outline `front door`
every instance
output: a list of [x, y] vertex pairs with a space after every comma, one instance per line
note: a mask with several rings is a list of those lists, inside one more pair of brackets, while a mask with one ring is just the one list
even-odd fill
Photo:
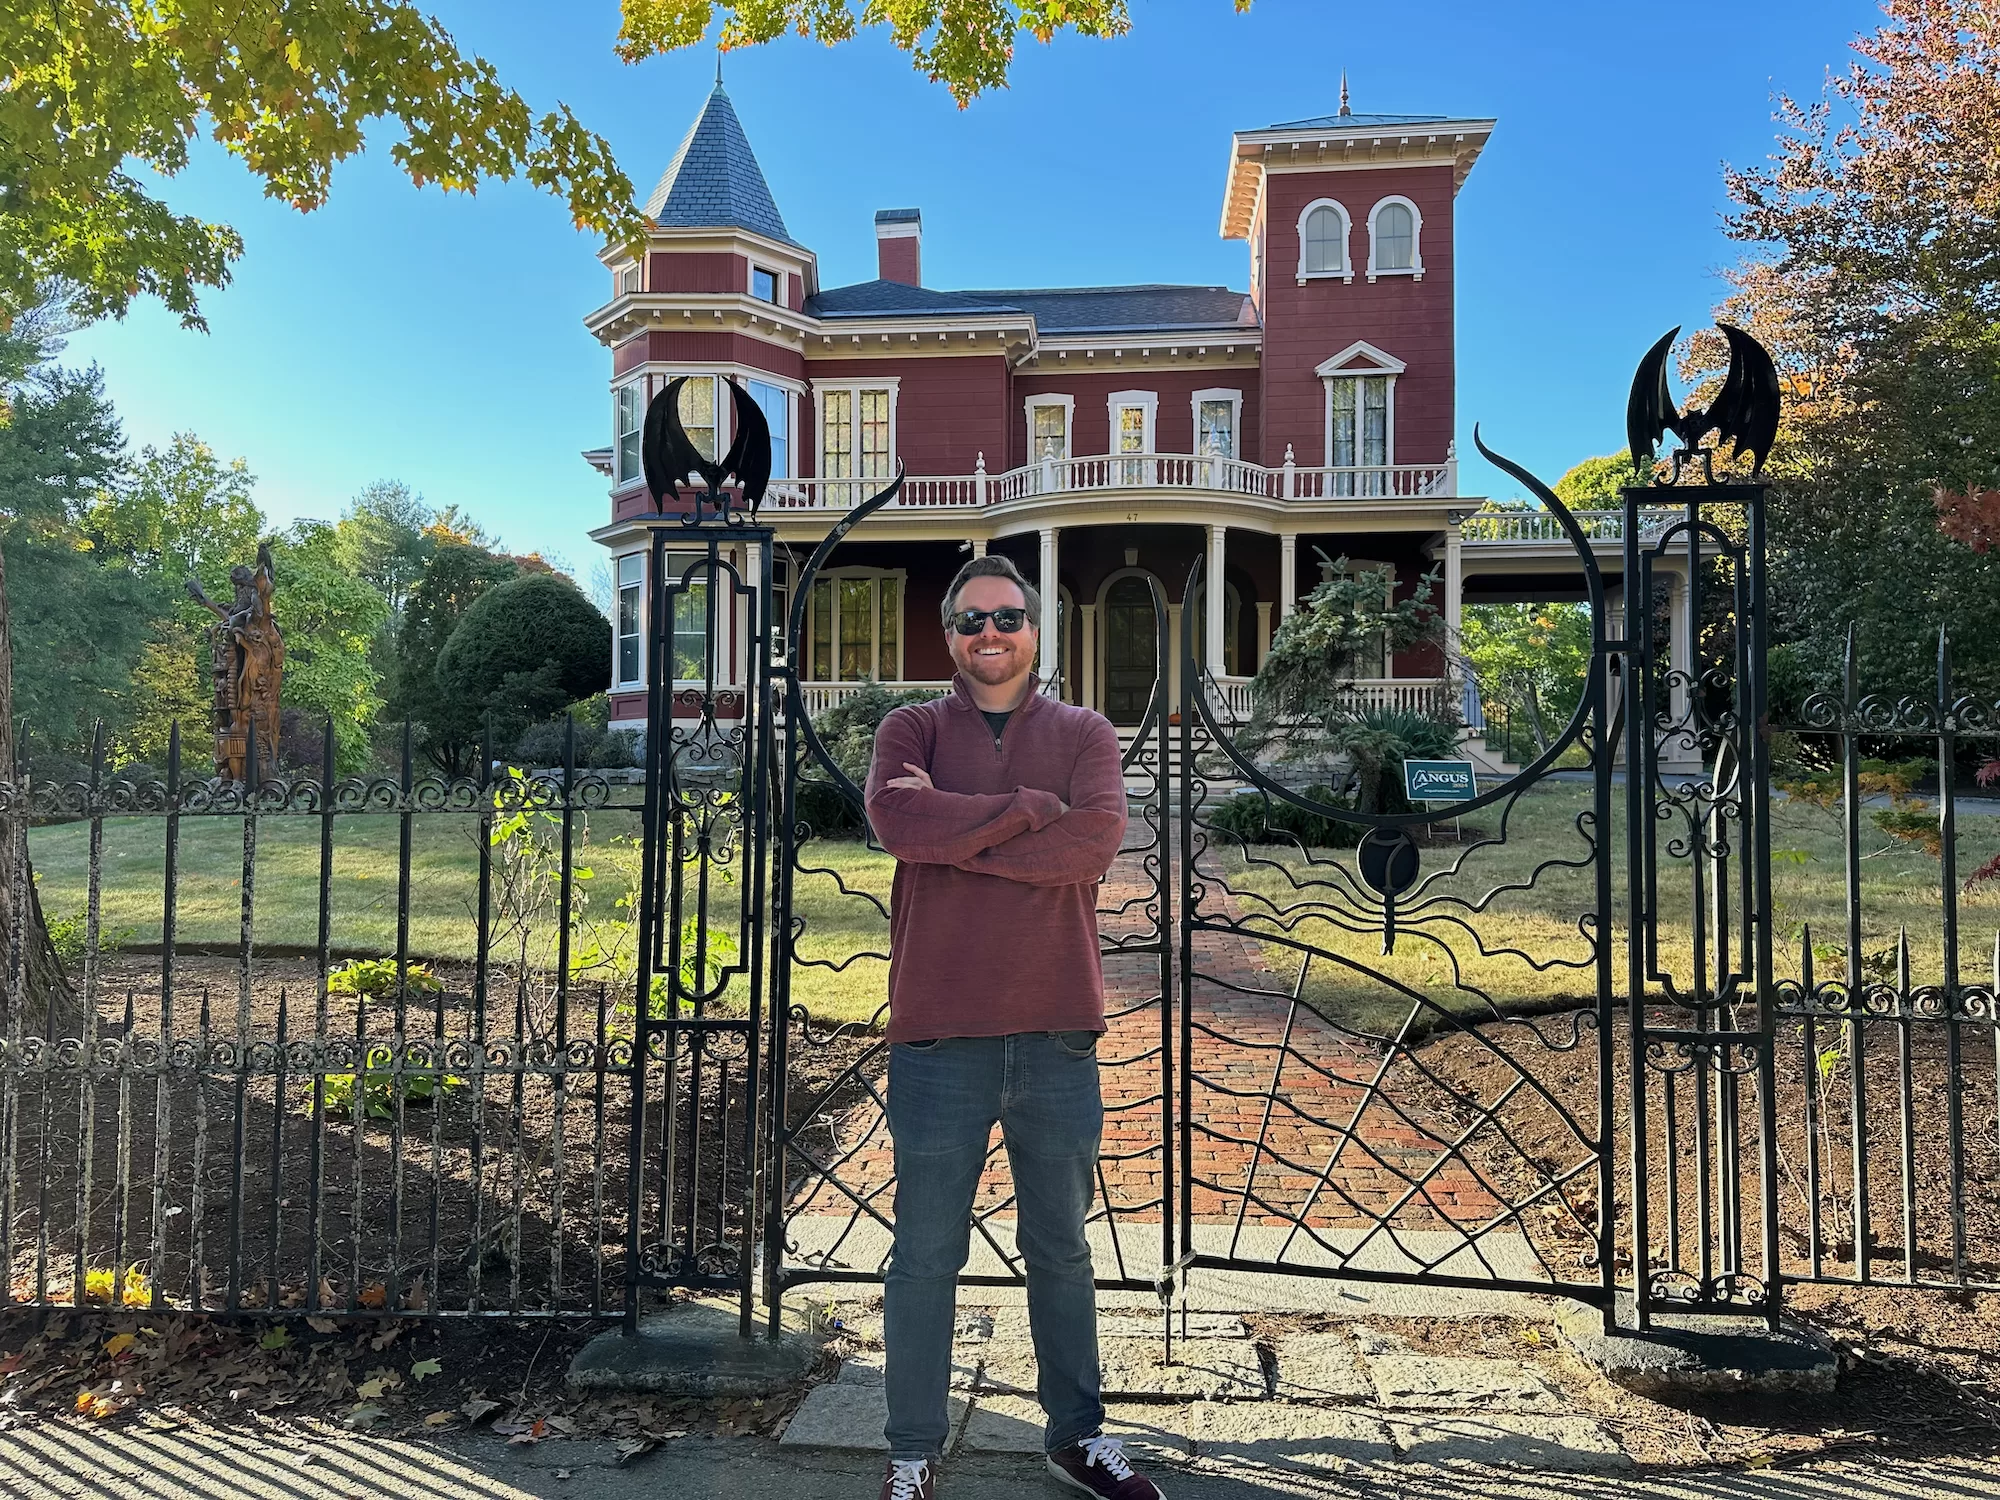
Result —
[[1104, 606], [1105, 636], [1105, 678], [1103, 712], [1115, 725], [1139, 724], [1150, 699], [1157, 671], [1154, 609], [1148, 582], [1143, 576], [1129, 575], [1114, 582], [1107, 593]]

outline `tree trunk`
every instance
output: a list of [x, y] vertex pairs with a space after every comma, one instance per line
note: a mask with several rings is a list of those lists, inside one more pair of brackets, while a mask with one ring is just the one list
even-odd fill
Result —
[[[13, 984], [17, 963], [21, 968], [22, 1030], [29, 1035], [40, 1033], [53, 1022], [55, 1036], [81, 1035], [81, 1005], [50, 939], [34, 882], [27, 841], [28, 810], [23, 803], [0, 809], [0, 1020], [11, 1035], [15, 992]], [[6, 588], [4, 554], [0, 554], [0, 778], [20, 784], [15, 760], [11, 630]], [[14, 934], [21, 935], [21, 954], [13, 952]], [[17, 894], [24, 894], [23, 910], [16, 912]]]

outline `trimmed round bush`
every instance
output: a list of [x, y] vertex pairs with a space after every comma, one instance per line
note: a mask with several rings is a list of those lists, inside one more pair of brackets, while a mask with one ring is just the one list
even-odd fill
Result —
[[512, 744], [523, 729], [560, 712], [567, 704], [605, 690], [610, 680], [611, 624], [571, 582], [557, 575], [534, 572], [489, 588], [467, 609], [440, 654], [435, 674], [447, 714], [476, 738], [480, 725], [490, 718], [497, 744]]

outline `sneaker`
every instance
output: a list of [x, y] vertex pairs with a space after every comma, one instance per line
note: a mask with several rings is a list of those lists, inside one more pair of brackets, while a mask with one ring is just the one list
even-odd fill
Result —
[[1135, 1472], [1123, 1454], [1121, 1440], [1092, 1435], [1046, 1455], [1049, 1470], [1069, 1488], [1107, 1500], [1163, 1500], [1163, 1492], [1149, 1479]]
[[892, 1461], [886, 1467], [880, 1500], [934, 1500], [934, 1471], [932, 1465], [926, 1460]]

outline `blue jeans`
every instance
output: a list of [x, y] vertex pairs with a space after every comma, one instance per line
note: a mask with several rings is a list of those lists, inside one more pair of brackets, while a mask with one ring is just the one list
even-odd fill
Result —
[[884, 1279], [887, 1436], [892, 1459], [939, 1459], [948, 1435], [948, 1393], [957, 1278], [968, 1257], [973, 1205], [995, 1121], [1001, 1125], [1017, 1199], [1017, 1247], [1026, 1265], [1027, 1303], [1038, 1368], [1038, 1397], [1046, 1416], [1045, 1443], [1051, 1451], [1097, 1431], [1103, 1423], [1092, 1260], [1083, 1225], [1092, 1200], [1103, 1113], [1093, 1031], [946, 1039], [891, 1047], [886, 1110], [893, 1139], [896, 1176], [894, 1250]]

